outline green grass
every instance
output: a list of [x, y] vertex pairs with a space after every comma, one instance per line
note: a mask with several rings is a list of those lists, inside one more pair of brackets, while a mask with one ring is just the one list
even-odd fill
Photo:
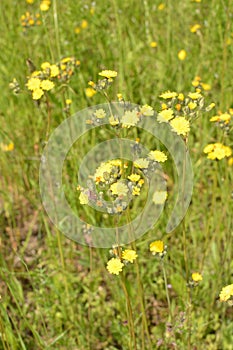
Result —
[[[150, 349], [148, 338], [142, 327], [143, 319], [138, 278], [143, 286], [146, 312], [152, 349], [172, 349], [175, 343], [178, 349], [232, 350], [232, 307], [219, 301], [219, 291], [226, 285], [233, 283], [232, 240], [233, 225], [232, 218], [232, 169], [225, 158], [218, 162], [207, 160], [203, 152], [204, 145], [211, 142], [223, 142], [232, 147], [232, 134], [224, 139], [222, 131], [208, 121], [219, 109], [223, 112], [232, 106], [233, 3], [229, 0], [204, 0], [200, 3], [189, 1], [164, 1], [165, 9], [158, 11], [159, 0], [130, 1], [114, 0], [97, 2], [94, 13], [90, 13], [92, 1], [53, 0], [49, 11], [44, 13], [41, 26], [30, 28], [24, 33], [19, 18], [28, 10], [33, 13], [39, 12], [39, 0], [30, 5], [22, 0], [2, 0], [0, 6], [1, 49], [0, 78], [0, 143], [14, 142], [14, 152], [3, 152], [0, 148], [0, 233], [0, 349], [14, 350], [23, 349], [126, 350], [131, 348], [127, 321], [126, 302], [119, 277], [108, 274], [106, 264], [110, 257], [109, 250], [86, 247], [67, 239], [51, 223], [41, 203], [39, 187], [39, 172], [40, 160], [46, 141], [48, 111], [45, 104], [38, 107], [24, 85], [29, 74], [26, 60], [30, 58], [38, 69], [45, 60], [54, 63], [67, 56], [75, 56], [82, 64], [69, 83], [54, 94], [50, 94], [51, 114], [50, 134], [67, 116], [63, 111], [65, 98], [72, 98], [71, 114], [90, 106], [106, 102], [100, 93], [90, 99], [84, 94], [89, 80], [96, 81], [101, 69], [115, 69], [119, 74], [109, 91], [110, 100], [115, 100], [118, 92], [133, 103], [150, 104], [155, 108], [159, 107], [159, 94], [165, 90], [190, 92], [192, 81], [197, 74], [213, 88], [205, 94], [207, 102], [216, 102], [216, 110], [202, 115], [192, 127], [189, 142], [194, 174], [194, 190], [191, 204], [185, 219], [186, 230], [187, 260], [185, 264], [182, 225], [169, 235], [164, 231], [173, 202], [173, 198], [155, 228], [136, 241], [138, 264], [128, 266], [124, 275], [125, 283], [132, 306], [137, 348], [143, 349], [143, 334], [145, 339], [145, 350]], [[88, 138], [81, 149], [77, 144], [72, 148], [64, 168], [64, 181], [72, 206], [77, 205], [77, 166], [83, 155], [109, 133], [106, 131]], [[149, 242], [161, 238], [169, 248], [163, 265], [149, 251]], [[188, 295], [186, 267], [191, 275], [194, 270], [203, 273], [203, 281]], [[24, 91], [17, 96], [8, 87], [13, 78], [17, 79]], [[168, 184], [172, 192], [176, 179], [174, 170], [170, 164], [166, 170], [169, 176]], [[77, 35], [74, 30], [85, 18], [89, 26]], [[201, 35], [190, 33], [190, 26], [196, 23], [201, 24]], [[164, 270], [166, 271], [170, 304], [169, 309], [164, 282]], [[177, 55], [182, 48], [188, 53], [185, 61], [179, 61]], [[154, 141], [142, 135], [142, 140], [150, 147]], [[150, 48], [150, 41], [157, 41], [157, 48]], [[100, 221], [102, 216], [98, 215], [93, 220]]]

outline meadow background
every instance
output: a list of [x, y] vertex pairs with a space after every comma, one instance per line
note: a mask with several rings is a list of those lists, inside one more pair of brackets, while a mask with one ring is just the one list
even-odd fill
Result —
[[[127, 101], [140, 104], [147, 103], [158, 109], [160, 93], [167, 90], [188, 93], [192, 88], [192, 81], [196, 75], [212, 88], [204, 93], [207, 103], [216, 102], [215, 110], [201, 116], [192, 127], [190, 138], [190, 153], [193, 161], [194, 179], [194, 193], [186, 218], [187, 240], [186, 253], [189, 272], [199, 271], [204, 278], [192, 291], [191, 305], [188, 303], [182, 227], [167, 235], [165, 229], [170, 207], [153, 230], [136, 242], [141, 280], [144, 290], [146, 311], [152, 349], [194, 349], [231, 350], [233, 339], [232, 306], [219, 302], [219, 293], [223, 286], [233, 282], [232, 241], [232, 202], [232, 165], [225, 159], [218, 162], [207, 159], [202, 149], [209, 143], [221, 141], [232, 147], [232, 134], [225, 137], [222, 130], [209, 121], [210, 117], [233, 107], [232, 81], [233, 73], [233, 4], [231, 0], [174, 1], [148, 0], [128, 1], [118, 0], [90, 1], [52, 0], [47, 11], [40, 11], [41, 1], [1, 0], [0, 7], [0, 58], [0, 143], [5, 145], [14, 144], [14, 150], [0, 149], [0, 233], [0, 349], [45, 349], [104, 350], [130, 349], [125, 300], [118, 276], [109, 275], [105, 265], [109, 259], [109, 250], [89, 248], [68, 240], [52, 225], [41, 204], [38, 181], [40, 159], [47, 137], [67, 116], [65, 99], [71, 99], [70, 114], [92, 105], [106, 102], [100, 93], [88, 98], [87, 92], [88, 80], [96, 81], [101, 69], [113, 69], [119, 73], [109, 92], [111, 100], [116, 100], [116, 94], [121, 93]], [[51, 123], [49, 131], [47, 126], [48, 105], [35, 103], [25, 85], [30, 72], [30, 61], [38, 68], [44, 62], [56, 63], [65, 57], [75, 57], [81, 63], [70, 80], [50, 95]], [[143, 349], [141, 342], [143, 330], [137, 287], [135, 283], [135, 265], [127, 269], [126, 284], [133, 308], [137, 347]], [[149, 251], [149, 242], [161, 238], [167, 246], [167, 255], [162, 265]], [[77, 163], [70, 161], [66, 174], [77, 205], [76, 184]], [[40, 14], [39, 24], [24, 28], [21, 16], [27, 12]], [[16, 94], [8, 87], [14, 77], [20, 85], [20, 93]], [[168, 308], [163, 272], [165, 266], [171, 304]], [[176, 179], [171, 169], [168, 184], [172, 188]], [[180, 61], [178, 54], [180, 50], [186, 50], [186, 58]], [[194, 33], [189, 30], [195, 24], [200, 24], [200, 29]], [[73, 158], [78, 157], [79, 147], [73, 150]], [[144, 349], [150, 349], [146, 339]]]

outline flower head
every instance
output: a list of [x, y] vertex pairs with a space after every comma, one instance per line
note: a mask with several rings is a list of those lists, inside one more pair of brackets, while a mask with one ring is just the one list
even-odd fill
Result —
[[147, 159], [143, 158], [139, 158], [134, 161], [134, 165], [135, 167], [140, 169], [144, 169], [148, 168], [149, 162]]
[[97, 119], [102, 119], [106, 117], [106, 113], [103, 109], [100, 109], [96, 110], [94, 114]]
[[133, 263], [133, 261], [139, 256], [137, 255], [135, 250], [127, 249], [124, 251], [123, 251], [122, 255], [122, 259], [130, 262]]
[[195, 283], [196, 282], [202, 281], [203, 278], [201, 274], [197, 272], [193, 272], [195, 273], [192, 273], [192, 279]]
[[120, 260], [119, 258], [113, 258], [109, 260], [107, 264], [107, 269], [111, 275], [112, 274], [119, 275], [119, 274], [122, 270], [124, 266], [124, 265]]
[[172, 127], [172, 131], [177, 133], [179, 135], [183, 135], [185, 136], [190, 130], [190, 126], [189, 121], [184, 118], [186, 117], [176, 117], [178, 118], [174, 118], [170, 123], [171, 127]]
[[154, 151], [150, 151], [149, 154], [149, 158], [154, 161], [161, 162], [165, 162], [167, 160], [167, 156], [161, 151], [155, 150]]
[[229, 284], [231, 285], [228, 285], [222, 288], [222, 289], [219, 295], [220, 299], [221, 302], [225, 302], [230, 299], [233, 295], [233, 284]]
[[217, 159], [220, 160], [226, 157], [230, 157], [232, 153], [232, 152], [231, 148], [220, 143], [216, 143], [212, 144], [208, 144], [204, 149], [203, 152], [206, 154], [208, 154], [207, 158], [213, 160]]
[[137, 110], [132, 110], [134, 111], [126, 111], [121, 120], [123, 128], [131, 128], [129, 127], [134, 126], [138, 123], [139, 119], [139, 116]]
[[88, 204], [88, 196], [83, 192], [81, 192], [79, 198], [80, 204], [84, 205]]
[[27, 83], [26, 85], [28, 89], [29, 90], [33, 91], [40, 88], [41, 80], [38, 78], [30, 78]]
[[179, 60], [181, 60], [181, 61], [185, 60], [185, 59], [187, 55], [186, 51], [183, 49], [179, 51], [178, 56]]
[[169, 99], [177, 97], [178, 94], [176, 92], [172, 92], [168, 91], [163, 93], [158, 97], [160, 97], [164, 99]]
[[154, 192], [152, 200], [155, 204], [164, 204], [166, 200], [168, 195], [167, 192], [168, 191], [157, 191], [155, 192]]
[[126, 196], [129, 190], [127, 186], [127, 185], [122, 182], [119, 181], [111, 185], [110, 189], [113, 195], [124, 196]]
[[164, 242], [160, 240], [157, 240], [153, 242], [150, 245], [150, 250], [154, 256], [157, 253], [162, 254], [164, 251]]
[[52, 89], [55, 85], [53, 82], [47, 79], [45, 80], [43, 80], [40, 85], [41, 89], [46, 90], [44, 91], [48, 91]]
[[153, 116], [154, 114], [153, 108], [150, 106], [146, 104], [147, 105], [142, 105], [144, 106], [140, 107], [140, 111], [142, 115], [147, 116]]
[[40, 88], [33, 90], [32, 94], [32, 98], [35, 100], [39, 100], [44, 94], [44, 91]]
[[108, 70], [104, 70], [100, 72], [99, 75], [104, 77], [108, 79], [113, 78], [117, 76], [117, 72], [116, 71]]
[[138, 182], [140, 179], [140, 175], [136, 174], [130, 174], [132, 175], [128, 176], [128, 179], [133, 182]]
[[172, 109], [167, 109], [163, 110], [158, 114], [157, 119], [159, 123], [167, 122], [174, 117], [173, 113], [174, 113]]
[[202, 96], [200, 93], [196, 92], [192, 93], [189, 93], [188, 96], [189, 97], [193, 100], [196, 100], [201, 98]]

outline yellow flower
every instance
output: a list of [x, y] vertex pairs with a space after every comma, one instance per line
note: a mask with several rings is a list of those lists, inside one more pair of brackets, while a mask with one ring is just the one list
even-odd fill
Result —
[[72, 100], [70, 99], [66, 99], [65, 101], [66, 105], [70, 105], [72, 102]]
[[127, 249], [124, 251], [123, 251], [122, 255], [122, 259], [130, 262], [133, 263], [133, 261], [139, 256], [137, 255], [135, 250]]
[[228, 164], [229, 166], [233, 166], [233, 157], [231, 157], [230, 159], [229, 157]]
[[150, 250], [154, 256], [157, 253], [162, 254], [164, 251], [164, 242], [160, 240], [157, 240], [153, 242], [150, 245]]
[[207, 158], [213, 160], [217, 159], [220, 160], [226, 157], [230, 157], [232, 153], [232, 152], [231, 148], [220, 143], [213, 143], [215, 144], [210, 144], [205, 147], [203, 151], [206, 154], [208, 154]]
[[117, 96], [118, 100], [121, 101], [123, 100], [123, 95], [120, 93], [118, 93]]
[[173, 118], [173, 113], [174, 113], [172, 109], [166, 109], [162, 111], [158, 114], [157, 119], [159, 123], [161, 123], [166, 122], [166, 124], [169, 120]]
[[156, 41], [152, 41], [150, 44], [150, 45], [152, 48], [156, 48], [157, 46], [157, 42]]
[[184, 94], [183, 93], [179, 93], [178, 98], [178, 100], [183, 101], [184, 99]]
[[149, 158], [154, 161], [161, 162], [165, 162], [167, 160], [167, 156], [161, 151], [155, 150], [154, 151], [150, 151], [149, 154]]
[[74, 31], [77, 35], [78, 34], [81, 32], [81, 28], [80, 27], [76, 27]]
[[201, 274], [197, 272], [193, 272], [195, 273], [192, 273], [192, 279], [195, 283], [196, 282], [202, 281], [203, 278]]
[[34, 2], [34, 0], [27, 0], [25, 1], [29, 4], [33, 4]]
[[191, 103], [188, 103], [188, 106], [190, 110], [192, 110], [196, 108], [197, 106], [197, 104], [193, 102], [189, 102]]
[[38, 89], [33, 90], [32, 97], [34, 100], [38, 100], [44, 95], [44, 91], [42, 89], [38, 88]]
[[226, 285], [228, 286], [223, 287], [219, 295], [220, 299], [221, 302], [225, 302], [233, 296], [233, 284], [229, 284], [231, 285]]
[[150, 106], [146, 104], [147, 105], [142, 105], [144, 106], [140, 107], [140, 111], [142, 115], [147, 116], [153, 116], [154, 114], [153, 108]]
[[200, 93], [196, 92], [194, 93], [189, 93], [188, 96], [189, 97], [193, 100], [196, 100], [202, 97], [202, 95]]
[[166, 200], [168, 195], [167, 192], [168, 191], [157, 191], [155, 192], [154, 192], [152, 201], [156, 204], [164, 204]]
[[132, 111], [126, 111], [121, 120], [122, 124], [122, 127], [127, 128], [131, 128], [129, 127], [134, 126], [138, 123], [139, 119], [139, 116], [137, 111], [136, 109]]
[[85, 90], [86, 96], [90, 98], [94, 96], [96, 93], [96, 91], [92, 88], [86, 88]]
[[83, 192], [81, 192], [79, 198], [80, 203], [81, 205], [85, 205], [88, 204], [88, 196]]
[[124, 265], [120, 260], [119, 258], [113, 258], [109, 260], [107, 264], [107, 269], [111, 275], [112, 274], [119, 275], [119, 273], [123, 270], [121, 269], [125, 266]]
[[190, 126], [189, 121], [184, 118], [186, 117], [176, 117], [178, 118], [174, 118], [170, 123], [171, 127], [172, 127], [172, 131], [177, 133], [179, 135], [183, 135], [185, 136], [190, 130]]
[[166, 4], [162, 3], [158, 5], [158, 10], [162, 11], [163, 9], [164, 11], [165, 6], [165, 5]]
[[210, 105], [206, 107], [206, 111], [210, 111], [211, 110], [215, 107], [215, 103], [211, 103]]
[[132, 195], [136, 196], [140, 195], [141, 188], [140, 187], [136, 187], [136, 186], [133, 188]]
[[82, 20], [81, 24], [81, 28], [84, 29], [86, 29], [88, 27], [88, 23], [87, 20]]
[[54, 89], [55, 84], [51, 81], [47, 79], [42, 81], [40, 86], [41, 88], [42, 89], [46, 91], [48, 91], [52, 89], [53, 87]]
[[55, 77], [59, 75], [59, 68], [54, 64], [50, 66], [50, 77]]
[[95, 111], [94, 116], [98, 119], [102, 119], [106, 117], [106, 113], [103, 109], [99, 109]]
[[163, 93], [158, 97], [160, 97], [164, 99], [168, 99], [177, 97], [178, 94], [176, 92], [172, 92], [168, 91]]
[[15, 143], [11, 142], [10, 143], [6, 145], [6, 144], [1, 143], [0, 145], [1, 149], [5, 152], [9, 152], [14, 150], [14, 144]]
[[119, 124], [119, 123], [118, 119], [115, 119], [114, 116], [110, 116], [112, 117], [109, 117], [109, 123], [113, 126], [115, 126]]
[[179, 60], [183, 61], [183, 59], [184, 61], [187, 55], [186, 51], [183, 49], [178, 52], [178, 56]]
[[32, 90], [32, 91], [40, 88], [40, 86], [41, 82], [39, 78], [30, 78], [27, 83], [26, 85], [27, 85], [28, 90]]
[[128, 176], [128, 179], [133, 182], [138, 182], [140, 179], [140, 175], [136, 174], [130, 174], [132, 175]]
[[148, 168], [149, 162], [147, 159], [143, 158], [140, 158], [136, 159], [133, 163], [135, 167], [140, 169], [144, 169]]
[[50, 0], [42, 0], [41, 4], [40, 5], [40, 10], [43, 11], [48, 11], [50, 6], [51, 2]]
[[201, 27], [201, 25], [200, 24], [197, 24], [193, 25], [190, 29], [191, 33], [196, 33]]
[[41, 69], [44, 70], [48, 70], [46, 69], [50, 68], [50, 63], [48, 62], [43, 62], [41, 65]]
[[99, 75], [104, 77], [108, 79], [113, 78], [117, 76], [117, 72], [116, 71], [108, 70], [104, 70], [100, 72]]
[[117, 183], [112, 184], [110, 188], [111, 191], [113, 195], [124, 196], [126, 196], [129, 190], [128, 188], [124, 183], [120, 182], [115, 182]]
[[201, 83], [201, 85], [203, 89], [203, 90], [207, 91], [211, 90], [211, 85], [206, 83]]

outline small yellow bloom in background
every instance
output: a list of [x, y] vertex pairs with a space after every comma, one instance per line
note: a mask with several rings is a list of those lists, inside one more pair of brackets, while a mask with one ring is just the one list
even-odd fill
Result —
[[51, 0], [42, 0], [40, 4], [40, 10], [43, 11], [48, 11], [50, 7], [51, 3]]
[[137, 110], [132, 110], [134, 111], [126, 111], [124, 115], [123, 115], [121, 120], [122, 124], [122, 127], [127, 128], [129, 128], [136, 125], [138, 123], [139, 119], [138, 113]]
[[38, 78], [30, 78], [27, 83], [26, 85], [29, 91], [30, 90], [32, 91], [40, 88], [41, 80]]
[[140, 169], [144, 169], [148, 168], [149, 164], [149, 161], [147, 159], [143, 158], [139, 158], [137, 159], [133, 162], [133, 163], [135, 167]]
[[166, 200], [168, 195], [167, 192], [168, 191], [156, 191], [155, 193], [154, 191], [153, 197], [152, 199], [153, 203], [158, 204], [164, 204]]
[[178, 96], [178, 100], [183, 101], [184, 101], [184, 94], [183, 93], [179, 93]]
[[8, 143], [10, 144], [6, 144], [0, 143], [0, 148], [3, 150], [1, 151], [8, 152], [13, 151], [14, 149], [14, 143], [12, 142]]
[[163, 122], [167, 123], [168, 121], [174, 117], [174, 113], [172, 109], [166, 109], [162, 111], [157, 115], [157, 119], [159, 123], [163, 123]]
[[200, 24], [196, 24], [192, 26], [191, 25], [190, 32], [192, 33], [196, 33], [201, 27], [201, 25]]
[[66, 99], [65, 101], [66, 105], [70, 105], [72, 102], [72, 100], [70, 99]]
[[53, 87], [54, 88], [55, 85], [54, 82], [51, 81], [47, 79], [42, 81], [40, 86], [41, 88], [42, 89], [46, 91], [50, 91]]
[[77, 35], [78, 34], [81, 32], [81, 28], [80, 27], [76, 27], [74, 31]]
[[203, 280], [203, 278], [201, 274], [197, 272], [193, 272], [195, 273], [192, 273], [192, 279], [194, 282], [198, 282]]
[[113, 78], [117, 76], [117, 72], [116, 71], [108, 70], [104, 70], [100, 72], [99, 75], [104, 77], [108, 79]]
[[161, 11], [165, 9], [165, 5], [166, 4], [162, 3], [158, 5], [158, 10]]
[[96, 93], [96, 91], [92, 88], [86, 88], [85, 91], [86, 96], [89, 98], [93, 97]]
[[127, 185], [121, 182], [116, 182], [111, 185], [110, 189], [113, 195], [124, 196], [126, 196], [129, 190], [127, 186], [125, 186]]
[[187, 54], [185, 50], [183, 49], [178, 52], [178, 56], [179, 60], [183, 61], [184, 60], [186, 59]]
[[82, 20], [81, 24], [81, 28], [84, 29], [86, 29], [88, 27], [88, 23], [87, 20]]
[[136, 196], [140, 195], [141, 188], [140, 187], [136, 187], [136, 186], [133, 188], [132, 195]]
[[167, 160], [167, 156], [164, 153], [164, 152], [156, 150], [152, 151], [150, 151], [149, 154], [149, 158], [154, 161], [161, 162], [165, 162]]
[[163, 103], [161, 105], [162, 110], [166, 110], [168, 108], [167, 104]]
[[59, 75], [59, 68], [54, 64], [49, 67], [50, 69], [50, 77], [55, 77]]
[[206, 107], [206, 110], [207, 112], [211, 110], [215, 107], [215, 103], [211, 103], [210, 105]]
[[34, 2], [34, 0], [27, 0], [25, 1], [29, 4], [33, 4]]
[[154, 115], [154, 111], [152, 107], [146, 104], [147, 105], [142, 105], [144, 106], [140, 107], [140, 111], [142, 115], [143, 114], [145, 116], [152, 116]]
[[81, 192], [79, 198], [80, 203], [81, 205], [85, 205], [88, 204], [88, 196], [83, 192]]
[[35, 100], [39, 100], [44, 94], [44, 91], [40, 88], [33, 90], [32, 94], [32, 98]]
[[200, 0], [193, 0], [193, 2], [200, 3], [202, 1]]
[[232, 155], [232, 151], [231, 148], [220, 143], [213, 143], [215, 144], [210, 144], [205, 147], [203, 151], [206, 154], [208, 154], [207, 158], [213, 160], [218, 159], [216, 160], [220, 160], [226, 157], [230, 157]]
[[50, 68], [50, 63], [48, 62], [43, 62], [41, 65], [41, 69], [43, 70], [47, 70], [45, 69]]
[[122, 270], [124, 266], [124, 265], [120, 260], [119, 258], [113, 258], [109, 260], [107, 264], [107, 269], [111, 275], [112, 274], [119, 275], [119, 274]]
[[123, 97], [121, 93], [118, 93], [117, 96], [118, 100], [121, 101], [123, 100]]
[[189, 97], [193, 100], [196, 100], [201, 98], [203, 96], [198, 92], [194, 92], [196, 93], [189, 93], [188, 96]]
[[225, 302], [229, 300], [233, 295], [233, 284], [229, 284], [231, 285], [228, 285], [222, 288], [221, 293], [220, 291], [219, 297], [221, 302]]
[[211, 90], [211, 85], [206, 83], [200, 83], [203, 89], [203, 90], [207, 91]]
[[189, 102], [191, 103], [188, 103], [188, 106], [190, 110], [192, 110], [196, 108], [197, 106], [197, 104], [193, 102]]
[[91, 7], [90, 12], [91, 15], [94, 15], [95, 9], [94, 7]]
[[228, 164], [229, 166], [233, 166], [233, 157], [232, 157], [228, 159]]
[[106, 113], [103, 109], [99, 109], [95, 111], [94, 116], [98, 119], [102, 119], [106, 117]]
[[140, 179], [140, 175], [136, 174], [130, 174], [132, 175], [128, 176], [128, 179], [133, 182], [138, 182]]
[[154, 255], [158, 253], [161, 254], [164, 252], [164, 242], [160, 240], [157, 240], [151, 243], [150, 244], [150, 250], [152, 253]]
[[211, 117], [210, 121], [213, 122], [219, 122], [221, 121], [225, 123], [223, 124], [227, 124], [229, 123], [231, 119], [231, 115], [227, 113], [225, 113], [218, 116], [215, 116]]
[[139, 256], [137, 255], [135, 250], [127, 249], [124, 251], [123, 251], [122, 255], [122, 259], [131, 262], [129, 263], [133, 263], [135, 259]]
[[156, 48], [157, 46], [157, 42], [156, 41], [152, 41], [150, 44], [150, 45], [152, 48]]
[[172, 127], [172, 131], [178, 133], [176, 134], [181, 135], [185, 136], [190, 130], [190, 125], [189, 121], [184, 118], [186, 117], [176, 117], [178, 118], [174, 118], [170, 123], [171, 127]]
[[115, 126], [119, 124], [119, 120], [114, 118], [114, 116], [110, 116], [112, 117], [109, 117], [109, 121], [110, 125]]
[[176, 92], [172, 92], [168, 91], [163, 93], [158, 97], [160, 97], [164, 99], [169, 99], [177, 97], [178, 94]]

